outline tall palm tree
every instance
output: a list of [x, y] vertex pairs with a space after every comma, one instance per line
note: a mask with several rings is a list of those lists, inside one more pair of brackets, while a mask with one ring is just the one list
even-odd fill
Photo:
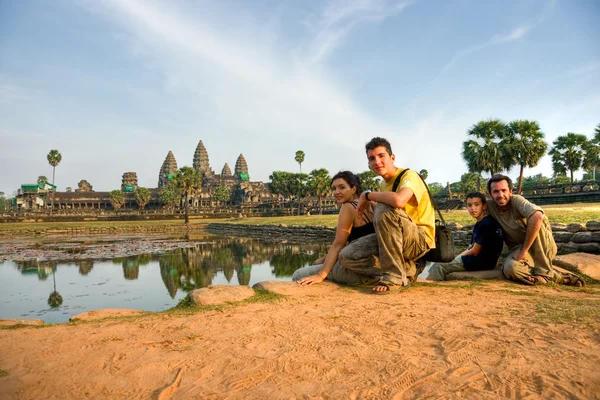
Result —
[[492, 175], [496, 172], [511, 168], [506, 157], [506, 150], [504, 141], [507, 135], [507, 126], [497, 118], [492, 120], [482, 121], [471, 127], [467, 132], [468, 136], [475, 138], [463, 142], [463, 147], [462, 156], [466, 163], [470, 172], [477, 173], [487, 171]]
[[185, 196], [185, 225], [189, 224], [189, 201], [191, 195], [200, 190], [202, 183], [201, 175], [195, 169], [185, 166], [178, 170], [173, 179], [174, 185], [180, 195], [181, 196]]
[[536, 121], [520, 120], [516, 120], [509, 123], [506, 137], [504, 142], [506, 151], [506, 155], [509, 159], [509, 163], [514, 163], [520, 167], [519, 179], [517, 189], [517, 193], [521, 193], [524, 169], [526, 167], [530, 168], [536, 166], [547, 151], [548, 146], [544, 139], [544, 134]]
[[301, 150], [300, 150], [296, 152], [295, 156], [295, 160], [298, 164], [299, 162], [300, 170], [300, 174], [301, 172], [301, 164], [304, 162], [305, 158], [305, 153]]
[[419, 175], [421, 176], [423, 180], [427, 180], [428, 176], [428, 171], [425, 169], [423, 169], [419, 171]]
[[319, 205], [319, 211], [322, 216], [322, 197], [327, 194], [330, 188], [329, 186], [330, 184], [331, 178], [328, 173], [327, 169], [322, 168], [320, 169], [316, 169], [310, 172], [308, 185], [310, 191], [312, 195], [316, 195], [318, 197]]
[[596, 181], [596, 170], [600, 168], [600, 144], [594, 144], [595, 140], [593, 139], [585, 143], [584, 150], [584, 154], [582, 162], [582, 165], [585, 170], [592, 173], [592, 180]]
[[[55, 169], [61, 161], [62, 160], [62, 156], [60, 152], [55, 149], [51, 149], [47, 156], [47, 159], [49, 163], [53, 168], [53, 177], [52, 184], [54, 187], [55, 183]], [[50, 212], [52, 215], [54, 204], [54, 198], [55, 188], [53, 188], [52, 195], [51, 209]]]
[[574, 181], [574, 172], [580, 169], [582, 165], [587, 139], [586, 135], [571, 133], [569, 133], [565, 136], [560, 136], [553, 142], [553, 146], [548, 154], [552, 157], [553, 169], [555, 174], [566, 173], [566, 171], [570, 171], [570, 179], [572, 184]]
[[38, 184], [43, 184], [47, 182], [48, 178], [45, 176], [38, 176], [37, 181]]

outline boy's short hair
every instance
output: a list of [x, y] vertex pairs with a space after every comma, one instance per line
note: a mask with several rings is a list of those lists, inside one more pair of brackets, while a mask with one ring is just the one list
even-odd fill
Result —
[[369, 151], [381, 146], [385, 147], [387, 151], [390, 156], [393, 154], [392, 151], [391, 145], [387, 139], [379, 137], [375, 137], [369, 141], [365, 146], [365, 149], [368, 154], [368, 150]]
[[486, 197], [483, 193], [475, 191], [476, 192], [469, 192], [471, 193], [467, 194], [466, 199], [479, 198], [484, 206], [486, 203]]
[[502, 174], [494, 174], [488, 181], [487, 185], [488, 191], [491, 195], [491, 187], [492, 183], [499, 182], [503, 181], [503, 180], [507, 181], [510, 190], [512, 190], [513, 186], [512, 180], [507, 176]]

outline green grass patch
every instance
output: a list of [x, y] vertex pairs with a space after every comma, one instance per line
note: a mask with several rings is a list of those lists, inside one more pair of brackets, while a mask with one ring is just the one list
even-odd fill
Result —
[[242, 301], [243, 302], [239, 302], [243, 304], [264, 303], [274, 303], [286, 297], [283, 295], [277, 294], [266, 291], [265, 290], [255, 289], [255, 295], [252, 297]]
[[244, 304], [265, 303], [274, 303], [285, 297], [285, 296], [262, 290], [255, 290], [255, 295], [247, 299], [238, 302], [234, 302], [218, 305], [204, 305], [196, 306], [191, 299], [189, 295], [179, 301], [178, 305], [168, 310], [162, 311], [162, 312], [170, 315], [189, 314], [203, 313], [205, 312], [214, 311], [223, 312]]
[[0, 326], [0, 330], [9, 330], [28, 329], [41, 329], [57, 325], [52, 323], [46, 324], [47, 323], [40, 325], [36, 325], [20, 324]]
[[465, 280], [447, 281], [441, 282], [433, 281], [429, 281], [426, 283], [418, 283], [411, 288], [415, 288], [427, 290], [429, 288], [453, 289], [476, 289], [486, 286], [486, 280], [478, 279], [473, 279], [471, 280]]
[[575, 299], [556, 296], [542, 296], [534, 299], [535, 318], [535, 322], [563, 324], [583, 324], [593, 328], [597, 328], [600, 321], [600, 299]]

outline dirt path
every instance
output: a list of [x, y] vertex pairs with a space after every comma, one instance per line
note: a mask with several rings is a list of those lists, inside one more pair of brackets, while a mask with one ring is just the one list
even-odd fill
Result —
[[0, 331], [0, 399], [159, 398], [246, 399], [343, 398], [358, 399], [475, 398], [479, 399], [600, 398], [600, 287], [567, 290], [554, 287], [530, 288], [505, 282], [471, 283], [420, 284], [403, 292], [380, 296], [326, 284], [303, 295], [262, 303], [246, 303], [205, 312], [160, 314], [117, 321], [103, 321], [77, 325], [61, 325], [42, 329], [24, 328]]

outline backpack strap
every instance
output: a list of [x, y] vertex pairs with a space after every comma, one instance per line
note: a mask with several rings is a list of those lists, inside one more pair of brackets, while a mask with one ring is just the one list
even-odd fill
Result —
[[407, 168], [401, 172], [395, 180], [391, 191], [395, 193], [399, 185], [400, 181], [402, 177], [409, 169]]
[[[445, 221], [431, 194], [431, 193], [427, 184], [420, 174], [418, 174], [428, 192], [430, 201], [431, 202], [434, 209], [438, 214], [442, 223], [442, 225], [445, 225]], [[401, 172], [394, 182], [392, 190], [394, 193], [399, 185], [401, 178], [404, 174], [406, 172], [410, 169], [406, 168], [405, 170]]]

